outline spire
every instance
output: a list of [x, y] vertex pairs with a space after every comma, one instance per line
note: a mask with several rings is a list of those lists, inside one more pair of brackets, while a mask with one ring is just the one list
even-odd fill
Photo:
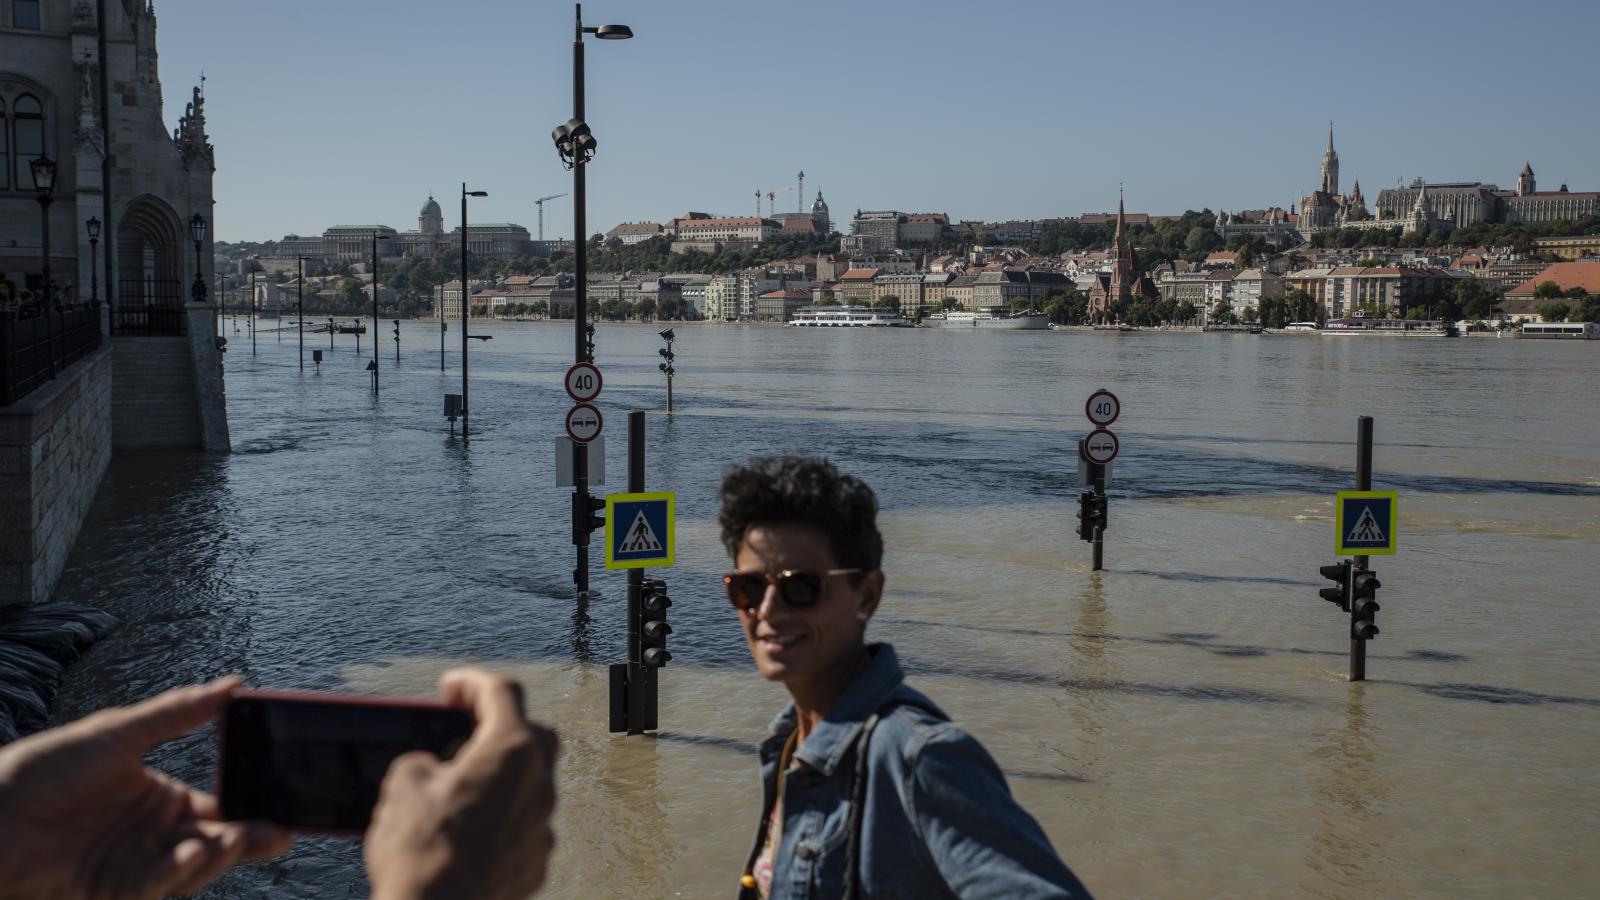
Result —
[[1334, 153], [1333, 128], [1333, 123], [1331, 119], [1329, 123], [1328, 138], [1326, 152], [1330, 154]]
[[1123, 233], [1125, 214], [1124, 210], [1123, 187], [1119, 181], [1119, 203], [1116, 227], [1116, 233], [1119, 237]]
[[1529, 162], [1525, 161], [1524, 167], [1520, 174], [1527, 176], [1531, 176], [1534, 174]]

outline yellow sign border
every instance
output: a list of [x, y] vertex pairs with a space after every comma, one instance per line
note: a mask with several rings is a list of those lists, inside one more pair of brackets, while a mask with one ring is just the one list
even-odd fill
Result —
[[[640, 493], [607, 494], [605, 510], [606, 521], [605, 532], [605, 568], [616, 570], [639, 568], [651, 568], [672, 567], [675, 563], [675, 492], [648, 492]], [[617, 503], [628, 503], [666, 500], [666, 533], [664, 537], [666, 556], [660, 559], [615, 561], [614, 554], [615, 507]]]
[[[1397, 553], [1399, 515], [1398, 510], [1398, 491], [1342, 491], [1336, 493], [1335, 510], [1336, 533], [1335, 538], [1335, 555], [1393, 555]], [[1345, 534], [1344, 503], [1345, 499], [1378, 499], [1385, 498], [1390, 501], [1391, 513], [1386, 548], [1348, 548], [1344, 546]]]

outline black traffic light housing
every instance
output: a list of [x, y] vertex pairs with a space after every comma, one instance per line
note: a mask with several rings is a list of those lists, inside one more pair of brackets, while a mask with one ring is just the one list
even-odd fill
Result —
[[400, 340], [400, 320], [394, 320], [393, 324], [394, 326], [394, 339], [397, 344]]
[[605, 498], [584, 494], [580, 495], [576, 490], [572, 495], [572, 510], [573, 544], [587, 544], [591, 532], [605, 528], [605, 518], [597, 514], [605, 509]]
[[1094, 515], [1094, 500], [1095, 494], [1091, 491], [1086, 491], [1079, 494], [1078, 522], [1077, 533], [1081, 540], [1088, 541], [1093, 541]]
[[1351, 578], [1351, 638], [1357, 640], [1369, 640], [1381, 633], [1375, 623], [1375, 615], [1381, 608], [1375, 598], [1376, 591], [1382, 586], [1374, 572], [1367, 570], [1357, 570]]
[[1336, 586], [1319, 589], [1319, 596], [1323, 599], [1339, 605], [1342, 610], [1350, 611], [1351, 564], [1348, 560], [1320, 567], [1321, 576], [1335, 582]]
[[667, 620], [667, 611], [672, 603], [666, 592], [666, 582], [659, 580], [645, 580], [641, 585], [639, 611], [640, 665], [651, 668], [660, 668], [673, 658], [667, 647], [667, 638], [673, 631]]

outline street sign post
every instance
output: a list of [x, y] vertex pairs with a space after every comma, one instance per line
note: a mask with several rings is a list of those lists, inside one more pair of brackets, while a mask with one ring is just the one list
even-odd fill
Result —
[[1119, 442], [1115, 434], [1103, 428], [1097, 428], [1089, 434], [1083, 443], [1083, 455], [1089, 462], [1101, 465], [1108, 464], [1116, 458], [1119, 448]]
[[674, 565], [675, 495], [671, 492], [611, 494], [606, 498], [605, 567], [611, 569], [670, 567]]
[[568, 436], [577, 444], [586, 444], [601, 435], [603, 428], [603, 419], [598, 409], [589, 403], [580, 402], [574, 405], [566, 415], [565, 425]]
[[1397, 492], [1359, 491], [1346, 491], [1337, 493], [1336, 506], [1336, 554], [1357, 556], [1394, 555], [1397, 549]]
[[[556, 487], [574, 487], [575, 483], [573, 472], [574, 444], [570, 437], [559, 436], [555, 439]], [[603, 435], [589, 442], [586, 446], [588, 464], [589, 484], [605, 484], [605, 440]]]
[[587, 403], [594, 400], [601, 392], [603, 381], [601, 374], [597, 367], [587, 362], [579, 362], [568, 368], [565, 378], [565, 388], [570, 397], [578, 403]]
[[1120, 402], [1116, 395], [1106, 389], [1099, 389], [1090, 395], [1086, 403], [1085, 410], [1087, 418], [1095, 425], [1100, 428], [1104, 428], [1114, 423], [1120, 415]]

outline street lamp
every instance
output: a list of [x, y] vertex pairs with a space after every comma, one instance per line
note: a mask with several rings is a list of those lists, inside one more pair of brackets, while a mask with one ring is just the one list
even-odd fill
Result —
[[91, 303], [98, 305], [97, 248], [102, 224], [98, 218], [92, 217], [85, 222], [88, 237], [91, 247]]
[[49, 207], [52, 202], [57, 167], [55, 162], [43, 154], [31, 161], [30, 166], [42, 218], [42, 271], [44, 298], [54, 306], [55, 294], [52, 284], [50, 257], [50, 244]]
[[[468, 330], [469, 308], [468, 269], [468, 197], [487, 197], [487, 191], [470, 191], [463, 182], [461, 201], [461, 268], [460, 289], [462, 364], [461, 416], [463, 427], [462, 436], [463, 444], [469, 441], [468, 397]], [[444, 312], [441, 306], [441, 323], [443, 327]]]
[[193, 303], [205, 303], [207, 298], [206, 287], [201, 274], [202, 270], [201, 257], [202, 245], [208, 232], [208, 222], [197, 211], [190, 219], [189, 224], [191, 237], [194, 243], [196, 260], [196, 272], [192, 292]]
[[[594, 362], [586, 324], [587, 270], [586, 186], [585, 171], [596, 150], [596, 142], [585, 119], [584, 98], [584, 34], [591, 34], [601, 40], [620, 40], [634, 37], [631, 29], [625, 25], [583, 26], [580, 4], [575, 4], [575, 27], [573, 45], [573, 117], [553, 131], [552, 137], [561, 160], [573, 173], [575, 277], [574, 317], [575, 362]], [[588, 541], [593, 529], [594, 507], [588, 492], [588, 455], [586, 446], [573, 442], [574, 518], [574, 541], [576, 548], [575, 584], [580, 600], [589, 597]]]
[[373, 358], [369, 367], [372, 372], [372, 390], [375, 396], [379, 393], [379, 377], [378, 360], [379, 356], [378, 319], [378, 241], [382, 240], [387, 241], [390, 237], [374, 231], [371, 236], [372, 268], [372, 336]]
[[297, 256], [297, 324], [299, 344], [299, 368], [303, 373], [304, 363], [304, 331], [303, 300], [304, 268], [303, 264], [306, 258], [302, 256]]

